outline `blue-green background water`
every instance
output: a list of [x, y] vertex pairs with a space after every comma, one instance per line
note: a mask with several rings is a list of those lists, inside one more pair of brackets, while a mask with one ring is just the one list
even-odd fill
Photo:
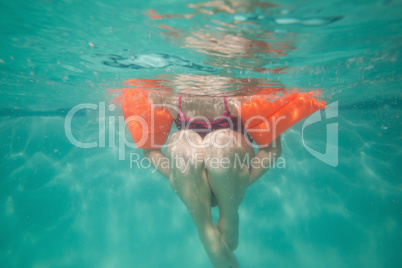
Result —
[[[199, 15], [190, 19], [151, 20], [144, 12], [154, 8], [159, 14], [186, 14], [194, 11], [186, 6], [187, 1], [0, 1], [0, 267], [211, 267], [188, 213], [162, 176], [145, 169], [130, 169], [128, 154], [139, 149], [126, 149], [127, 160], [118, 160], [118, 148], [110, 146], [106, 134], [106, 147], [83, 149], [73, 146], [64, 133], [65, 112], [58, 116], [44, 116], [38, 112], [57, 115], [56, 109], [68, 109], [80, 103], [109, 102], [112, 98], [106, 90], [121, 87], [127, 78], [153, 78], [162, 74], [230, 75], [238, 78], [264, 78], [279, 81], [288, 87], [323, 90], [323, 100], [339, 103], [339, 117], [312, 126], [304, 134], [306, 144], [322, 152], [325, 150], [326, 123], [339, 123], [339, 166], [332, 167], [315, 158], [304, 149], [301, 138], [302, 121], [281, 136], [286, 169], [274, 169], [250, 187], [240, 208], [240, 243], [235, 253], [241, 267], [398, 267], [401, 262], [401, 1], [275, 1], [276, 6], [262, 9], [255, 6], [248, 11], [234, 14], [220, 12], [211, 16]], [[166, 38], [160, 24], [178, 28], [189, 34], [217, 27], [217, 20], [235, 26], [234, 33], [273, 43], [273, 46], [284, 43], [291, 47], [281, 56], [257, 52], [249, 57], [238, 57], [234, 61], [222, 54], [223, 60]], [[80, 141], [98, 141], [98, 123], [101, 118], [95, 109], [73, 119], [73, 135]], [[322, 25], [278, 24], [277, 18], [320, 19]], [[261, 73], [252, 70], [251, 58], [263, 61], [263, 68], [282, 69], [278, 72]], [[233, 24], [236, 14], [254, 23]], [[116, 56], [122, 65], [104, 64]], [[122, 115], [119, 109], [107, 113], [108, 117]], [[342, 17], [325, 25], [325, 18]], [[141, 61], [141, 55], [148, 55], [148, 62]]]

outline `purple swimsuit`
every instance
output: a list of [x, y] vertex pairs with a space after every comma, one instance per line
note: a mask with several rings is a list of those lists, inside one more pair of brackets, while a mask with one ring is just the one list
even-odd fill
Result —
[[205, 137], [209, 133], [215, 130], [228, 128], [241, 133], [252, 142], [253, 141], [251, 137], [244, 127], [239, 117], [235, 117], [231, 115], [228, 108], [227, 101], [226, 97], [224, 97], [225, 113], [221, 116], [217, 116], [217, 120], [213, 121], [197, 120], [197, 117], [192, 118], [188, 118], [182, 111], [182, 106], [181, 97], [180, 95], [178, 100], [179, 104], [179, 114], [175, 121], [178, 130], [187, 129], [193, 130], [198, 133], [201, 137]]

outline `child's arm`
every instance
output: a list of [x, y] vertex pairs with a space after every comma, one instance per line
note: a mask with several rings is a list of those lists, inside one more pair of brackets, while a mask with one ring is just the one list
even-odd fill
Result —
[[271, 165], [274, 165], [274, 161], [280, 156], [282, 152], [281, 141], [280, 136], [275, 140], [267, 147], [260, 148], [260, 150], [259, 151], [251, 161], [259, 164], [255, 165], [251, 164], [250, 171], [250, 178], [249, 185], [250, 185], [260, 178], [263, 174], [271, 168], [270, 164]]
[[143, 149], [144, 155], [151, 163], [155, 170], [156, 170], [169, 180], [170, 174], [170, 169], [169, 160], [159, 148], [154, 148], [152, 149]]

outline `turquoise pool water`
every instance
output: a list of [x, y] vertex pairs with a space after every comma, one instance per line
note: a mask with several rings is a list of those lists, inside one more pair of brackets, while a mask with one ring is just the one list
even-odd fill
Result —
[[[1, 141], [0, 176], [0, 267], [211, 267], [187, 210], [163, 177], [146, 169], [130, 168], [129, 153], [142, 153], [139, 149], [125, 148], [125, 160], [119, 160], [118, 124], [109, 120], [122, 114], [120, 109], [99, 113], [103, 104], [113, 102], [115, 88], [122, 87], [125, 79], [163, 77], [167, 80], [184, 75], [231, 77], [251, 82], [255, 79], [266, 79], [286, 87], [306, 90], [322, 90], [322, 98], [329, 104], [338, 102], [338, 115], [310, 126], [302, 133], [303, 122], [298, 123], [282, 135], [283, 153], [287, 168], [271, 170], [248, 190], [240, 209], [240, 241], [235, 253], [241, 267], [399, 267], [402, 235], [401, 178], [401, 88], [402, 2], [395, 0], [337, 1], [215, 2], [213, 7], [181, 0], [157, 1], [50, 1], [1, 1], [0, 58], [0, 135]], [[306, 146], [324, 154], [326, 146], [327, 124], [338, 123], [338, 164], [329, 165], [312, 155]], [[84, 103], [98, 105], [73, 116], [71, 131], [80, 142], [98, 142], [96, 147], [87, 149], [74, 146], [65, 134], [65, 116], [72, 107]], [[209, 85], [201, 90], [211, 94], [222, 88]], [[224, 87], [225, 91], [239, 90], [239, 82]], [[105, 132], [99, 132], [99, 122], [105, 122]]]

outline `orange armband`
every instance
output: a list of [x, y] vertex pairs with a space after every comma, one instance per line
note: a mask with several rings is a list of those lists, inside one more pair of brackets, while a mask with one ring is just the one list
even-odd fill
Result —
[[[144, 87], [139, 84], [134, 88], [123, 88], [123, 99], [122, 108], [124, 117], [128, 128], [132, 137], [138, 148], [146, 149], [153, 148], [158, 148], [162, 147], [168, 138], [173, 121], [173, 119], [166, 109], [162, 107], [152, 107], [148, 100], [148, 92], [142, 89]], [[130, 85], [133, 85], [133, 80], [129, 80]], [[149, 81], [155, 81], [153, 80], [147, 80], [149, 86]]]
[[284, 97], [271, 101], [270, 101], [268, 96], [255, 96], [249, 101], [242, 104], [239, 113], [242, 121], [246, 129], [250, 134], [256, 143], [261, 146], [268, 146], [272, 141], [289, 128], [304, 118], [321, 109], [325, 108], [326, 102], [324, 101], [318, 101], [315, 97], [316, 92], [301, 93], [292, 93]]

